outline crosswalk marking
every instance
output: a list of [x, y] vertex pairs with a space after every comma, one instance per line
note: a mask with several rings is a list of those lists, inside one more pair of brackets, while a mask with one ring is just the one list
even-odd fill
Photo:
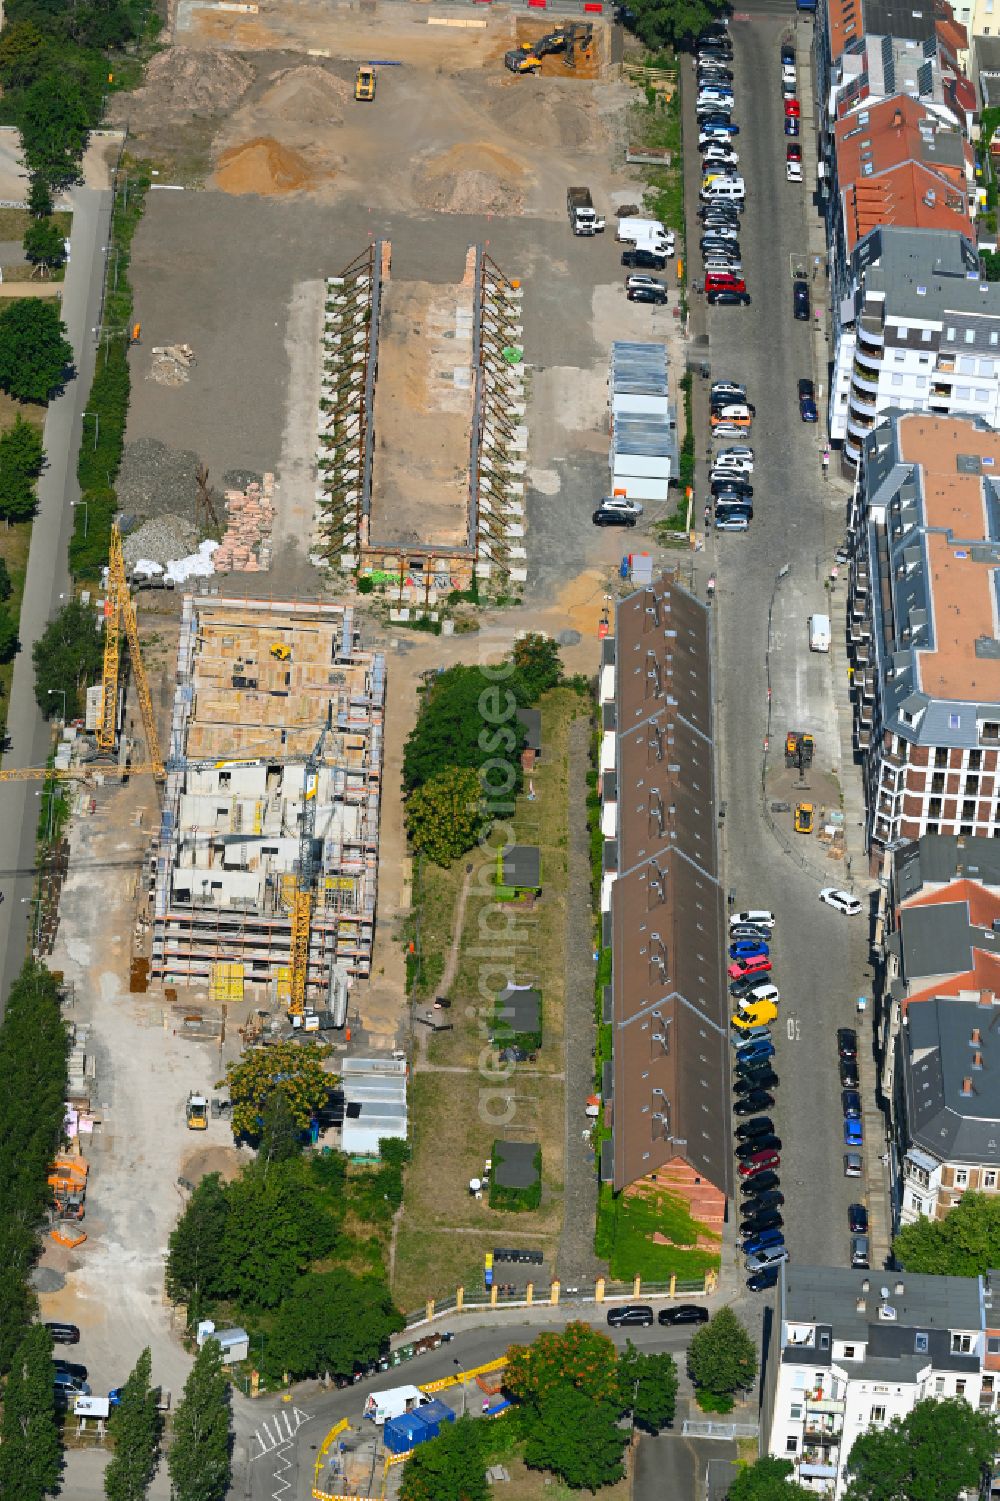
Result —
[[300, 1427], [311, 1418], [311, 1415], [297, 1408], [282, 1408], [263, 1421], [253, 1436], [260, 1449], [251, 1455], [251, 1463], [286, 1446], [294, 1437]]

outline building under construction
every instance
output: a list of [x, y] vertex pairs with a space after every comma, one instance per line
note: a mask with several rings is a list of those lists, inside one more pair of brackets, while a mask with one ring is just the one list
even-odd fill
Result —
[[163, 813], [153, 860], [153, 927], [151, 978], [174, 984], [211, 986], [215, 997], [288, 1003], [294, 984], [294, 921], [307, 887], [301, 960], [306, 1008], [332, 1010], [341, 1025], [346, 1011], [346, 983], [370, 973], [376, 906], [385, 663], [383, 655], [363, 648], [350, 607], [189, 596], [184, 599]]

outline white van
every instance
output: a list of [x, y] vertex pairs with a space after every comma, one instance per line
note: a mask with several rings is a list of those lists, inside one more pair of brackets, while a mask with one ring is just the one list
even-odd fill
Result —
[[705, 202], [718, 201], [745, 201], [745, 182], [742, 175], [728, 178], [717, 178], [700, 189], [700, 199]]
[[831, 627], [829, 615], [821, 614], [815, 614], [809, 617], [808, 627], [809, 631], [809, 647], [810, 651], [822, 653], [829, 653], [831, 645]]
[[648, 242], [652, 241], [656, 242], [667, 241], [668, 253], [673, 253], [675, 237], [674, 232], [665, 228], [660, 221], [639, 217], [627, 217], [619, 220], [616, 238], [620, 243], [634, 243], [637, 247], [648, 248]]

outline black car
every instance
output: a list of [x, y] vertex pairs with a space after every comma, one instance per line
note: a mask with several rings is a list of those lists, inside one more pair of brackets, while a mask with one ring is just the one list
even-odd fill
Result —
[[735, 1154], [738, 1160], [742, 1162], [747, 1160], [759, 1151], [770, 1150], [780, 1152], [781, 1142], [779, 1138], [770, 1134], [737, 1144]]
[[647, 1305], [629, 1304], [608, 1309], [607, 1323], [610, 1327], [637, 1326], [647, 1327], [652, 1325], [654, 1321], [654, 1314], [652, 1308]]
[[664, 253], [640, 248], [634, 248], [622, 252], [621, 262], [624, 267], [634, 269], [665, 270], [668, 259]]
[[733, 1105], [733, 1114], [739, 1116], [748, 1116], [758, 1114], [771, 1108], [775, 1103], [773, 1095], [762, 1089], [757, 1089], [751, 1093], [736, 1099]]
[[717, 61], [729, 65], [733, 60], [733, 49], [731, 43], [724, 39], [720, 39], [707, 41], [698, 47], [696, 59], [697, 63]]
[[592, 523], [597, 526], [622, 526], [631, 528], [636, 525], [636, 516], [620, 510], [600, 507], [592, 513]]
[[857, 1089], [859, 1084], [859, 1076], [856, 1060], [841, 1058], [839, 1065], [840, 1085], [846, 1089]]
[[780, 50], [780, 61], [782, 65], [794, 65], [796, 61], [795, 49], [793, 44], [789, 43], [782, 43]]
[[762, 1213], [779, 1207], [784, 1204], [784, 1196], [778, 1188], [761, 1190], [745, 1200], [740, 1207], [741, 1212], [744, 1216]]
[[[713, 480], [710, 488], [713, 496], [724, 494], [734, 494], [746, 499], [753, 498], [753, 486], [748, 482], [736, 478], [730, 479]], [[729, 930], [729, 939], [734, 942], [741, 939], [767, 942], [768, 936], [764, 930], [741, 925]]]
[[848, 1209], [849, 1229], [852, 1234], [868, 1234], [868, 1213], [866, 1207], [859, 1203], [851, 1203]]
[[818, 420], [818, 411], [815, 399], [815, 387], [812, 380], [804, 378], [798, 381], [798, 400], [800, 416], [803, 421], [812, 423]]
[[744, 1236], [752, 1236], [766, 1230], [777, 1229], [782, 1229], [784, 1225], [783, 1217], [777, 1209], [759, 1211], [748, 1214], [740, 1223], [740, 1234]]
[[746, 1096], [776, 1087], [779, 1083], [779, 1078], [773, 1069], [768, 1066], [771, 1060], [766, 1060], [765, 1067], [755, 1070], [736, 1079], [733, 1086], [735, 1093]]
[[752, 417], [756, 415], [756, 409], [755, 405], [747, 401], [745, 396], [735, 397], [731, 395], [721, 393], [710, 395], [710, 410], [714, 413], [719, 411], [724, 407], [736, 404], [746, 406]]
[[739, 226], [740, 214], [736, 205], [722, 202], [702, 205], [699, 210], [699, 218], [703, 221], [715, 218], [727, 221], [735, 227]]
[[722, 290], [709, 292], [706, 297], [708, 304], [714, 306], [749, 306], [751, 302], [750, 293]]
[[690, 1324], [700, 1324], [707, 1323], [710, 1317], [708, 1309], [701, 1305], [683, 1304], [673, 1307], [661, 1309], [658, 1314], [658, 1324], [668, 1326]]
[[761, 981], [756, 974], [742, 977], [731, 982], [729, 988], [731, 996], [738, 999], [749, 994], [754, 989], [758, 987]]
[[856, 1090], [846, 1088], [842, 1093], [842, 1111], [846, 1119], [861, 1119], [862, 1105], [860, 1093]]
[[760, 1116], [742, 1123], [736, 1128], [735, 1135], [740, 1140], [748, 1140], [760, 1135], [770, 1134], [775, 1128], [771, 1119], [765, 1116]]
[[[765, 1194], [772, 1193], [780, 1188], [780, 1179], [778, 1174], [772, 1170], [768, 1172], [756, 1175], [755, 1179], [741, 1181], [740, 1188], [741, 1195], [745, 1198], [753, 1198], [759, 1202]], [[742, 1206], [741, 1213], [749, 1212], [747, 1206]]]
[[794, 280], [793, 285], [793, 312], [796, 320], [808, 320], [810, 316], [810, 297], [808, 283], [803, 280]]
[[749, 1291], [764, 1291], [775, 1287], [779, 1279], [779, 1267], [770, 1267], [752, 1274], [746, 1280], [746, 1285]]
[[53, 1362], [54, 1369], [85, 1383], [89, 1374], [86, 1366], [79, 1363], [69, 1362], [56, 1358]]
[[737, 1056], [733, 1071], [735, 1081], [740, 1081], [739, 1085], [734, 1081], [734, 1088], [754, 1087], [752, 1082], [745, 1086], [742, 1081], [754, 1081], [763, 1074], [773, 1070], [773, 1055], [762, 1056], [757, 1053], [750, 1056]]
[[745, 516], [748, 521], [753, 519], [753, 508], [752, 503], [742, 497], [734, 495], [716, 497], [715, 504], [717, 517], [725, 517], [738, 513]]
[[50, 1321], [45, 1324], [51, 1335], [54, 1343], [69, 1344], [77, 1344], [80, 1339], [80, 1328], [74, 1324], [54, 1321]]
[[856, 1059], [858, 1055], [858, 1043], [857, 1032], [852, 1028], [839, 1028], [837, 1032], [837, 1041], [839, 1057], [843, 1059]]
[[633, 286], [626, 289], [627, 300], [634, 302], [661, 305], [665, 305], [669, 299], [665, 288], [658, 288], [651, 286]]

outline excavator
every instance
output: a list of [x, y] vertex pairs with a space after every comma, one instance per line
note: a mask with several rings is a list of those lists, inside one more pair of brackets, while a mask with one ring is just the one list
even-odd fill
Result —
[[575, 68], [578, 54], [584, 57], [589, 57], [593, 41], [594, 28], [592, 23], [569, 22], [530, 44], [525, 44], [505, 52], [504, 59], [506, 68], [517, 74], [536, 73], [541, 69], [543, 56], [564, 53], [564, 62], [567, 68]]

